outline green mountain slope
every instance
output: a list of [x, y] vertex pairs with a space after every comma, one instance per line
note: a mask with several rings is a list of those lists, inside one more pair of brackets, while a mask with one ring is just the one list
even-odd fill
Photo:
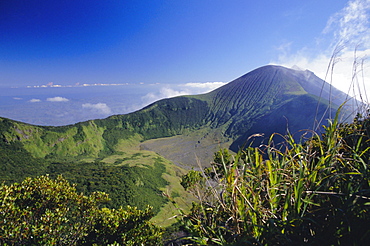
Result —
[[[147, 191], [139, 193], [137, 187], [147, 187], [152, 193], [159, 194], [166, 189], [178, 193], [182, 190], [176, 184], [183, 171], [172, 163], [185, 168], [197, 165], [197, 158], [205, 165], [212, 159], [213, 153], [222, 146], [236, 151], [252, 133], [263, 133], [267, 136], [274, 132], [285, 133], [288, 128], [292, 133], [302, 129], [312, 128], [315, 117], [325, 117], [338, 106], [318, 96], [327, 94], [318, 90], [324, 82], [309, 72], [298, 71], [276, 66], [266, 66], [255, 70], [207, 94], [179, 97], [160, 100], [138, 111], [124, 115], [116, 115], [103, 119], [89, 121], [61, 127], [46, 127], [31, 125], [0, 117], [0, 147], [2, 158], [0, 180], [5, 181], [18, 181], [27, 176], [49, 173], [54, 174], [62, 173], [75, 182], [85, 191], [100, 189], [113, 194], [115, 205], [130, 204], [143, 205]], [[158, 195], [158, 199], [150, 198], [157, 210], [167, 201]], [[339, 94], [337, 102], [345, 98], [333, 88], [330, 93]], [[121, 180], [131, 180], [128, 184]], [[173, 162], [168, 162], [164, 157]]]
[[[323, 110], [328, 106], [328, 102], [324, 99], [319, 102], [317, 95], [308, 93], [303, 87], [302, 77], [304, 72], [300, 73], [296, 71], [277, 66], [265, 66], [249, 73], [210, 93], [196, 96], [185, 96], [161, 100], [150, 105], [136, 112], [124, 115], [115, 115], [102, 120], [93, 120], [72, 125], [59, 127], [43, 127], [30, 125], [4, 119], [0, 121], [3, 142], [10, 143], [20, 142], [27, 151], [37, 158], [68, 157], [78, 157], [84, 156], [97, 157], [114, 152], [120, 141], [134, 138], [141, 141], [185, 134], [203, 128], [220, 129], [221, 138], [225, 137], [235, 139], [248, 133], [255, 127], [261, 130], [261, 124], [255, 125], [263, 117], [272, 116], [270, 120], [279, 122], [285, 117], [289, 121], [294, 122], [294, 130], [311, 128], [318, 104], [320, 109], [318, 117], [322, 117]], [[287, 123], [266, 127], [266, 132], [272, 127], [282, 134], [286, 129]], [[294, 106], [297, 110], [293, 113], [282, 109]], [[315, 84], [310, 87], [320, 87], [315, 76]], [[312, 113], [307, 115], [306, 108]]]

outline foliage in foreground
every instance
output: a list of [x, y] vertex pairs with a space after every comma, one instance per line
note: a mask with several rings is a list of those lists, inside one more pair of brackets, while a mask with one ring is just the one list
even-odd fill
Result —
[[232, 158], [226, 149], [215, 154], [215, 162], [210, 169], [199, 171], [191, 171], [183, 177], [182, 185], [200, 200], [193, 204], [191, 212], [183, 215], [183, 223], [192, 236], [188, 237], [197, 245], [366, 245], [370, 239], [370, 174], [369, 170], [370, 144], [370, 118], [357, 117], [353, 124], [338, 124], [336, 117], [329, 125], [322, 137], [316, 135], [303, 144], [296, 143], [291, 135], [286, 136], [286, 145], [278, 148], [273, 145], [272, 136], [269, 145], [264, 148], [248, 148]]
[[[153, 165], [144, 165], [137, 166], [121, 165], [120, 163], [108, 164], [100, 161], [86, 162], [71, 159], [61, 160], [53, 160], [38, 158], [33, 158], [30, 153], [21, 148], [21, 143], [17, 151], [10, 147], [15, 147], [15, 143], [13, 146], [4, 146], [0, 151], [0, 182], [9, 185], [16, 182], [21, 182], [27, 177], [34, 177], [49, 174], [51, 178], [55, 178], [59, 175], [61, 175], [70, 182], [76, 185], [77, 192], [83, 192], [86, 196], [96, 191], [102, 191], [109, 194], [110, 200], [108, 207], [113, 208], [117, 208], [128, 205], [137, 207], [139, 209], [145, 209], [148, 205], [152, 207], [154, 214], [158, 213], [163, 205], [168, 202], [166, 198], [161, 195], [161, 188], [167, 187], [168, 183], [162, 176], [166, 171], [163, 159], [158, 157], [152, 159]], [[127, 160], [127, 162], [134, 158], [141, 158], [140, 153], [132, 155], [125, 155], [125, 159], [118, 160], [123, 162]]]
[[1, 185], [0, 190], [0, 245], [106, 245], [110, 244], [119, 245], [156, 245], [161, 244], [161, 229], [148, 221], [153, 216], [150, 208], [139, 210], [133, 207], [116, 209], [100, 208], [103, 204], [109, 201], [107, 193], [95, 192], [88, 196], [77, 193], [75, 187], [70, 185], [61, 175], [54, 180], [45, 175], [37, 178], [27, 178], [23, 182], [10, 185]]

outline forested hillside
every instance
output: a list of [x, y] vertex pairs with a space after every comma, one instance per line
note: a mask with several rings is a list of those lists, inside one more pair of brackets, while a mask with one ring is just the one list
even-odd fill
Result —
[[[87, 245], [105, 245], [113, 243], [117, 245], [161, 245], [167, 243], [178, 245], [307, 245], [365, 245], [370, 238], [369, 213], [370, 187], [369, 165], [370, 153], [370, 115], [363, 116], [359, 113], [352, 124], [338, 123], [338, 115], [329, 123], [322, 135], [316, 134], [305, 142], [298, 144], [290, 134], [284, 136], [286, 140], [284, 145], [276, 146], [272, 141], [266, 146], [256, 148], [250, 147], [241, 150], [234, 156], [226, 149], [216, 152], [211, 167], [196, 171], [192, 170], [182, 177], [181, 185], [199, 200], [192, 203], [191, 211], [185, 211], [174, 198], [174, 193], [166, 195], [178, 210], [178, 225], [171, 230], [178, 233], [163, 235], [163, 230], [148, 221], [153, 215], [150, 209], [140, 210], [130, 207], [115, 209], [104, 208], [108, 200], [106, 194], [93, 192], [88, 196], [76, 193], [76, 189], [60, 176], [53, 180], [46, 176], [33, 179], [28, 178], [19, 184], [2, 185], [0, 191], [1, 204], [0, 209], [0, 242], [5, 245], [30, 244]], [[113, 182], [106, 185], [113, 186], [118, 180], [114, 172], [101, 165], [100, 176], [108, 176]], [[77, 167], [56, 165], [56, 167], [81, 174], [86, 171]], [[158, 169], [148, 169], [155, 176]], [[90, 170], [100, 169], [97, 165]], [[98, 180], [97, 175], [92, 175]]]
[[[184, 196], [178, 181], [185, 170], [198, 165], [209, 165], [213, 153], [218, 150], [221, 146], [236, 151], [243, 145], [250, 135], [257, 133], [264, 137], [254, 139], [256, 146], [266, 141], [272, 132], [284, 134], [289, 130], [292, 134], [302, 129], [312, 129], [315, 118], [326, 118], [337, 106], [314, 94], [319, 87], [326, 88], [327, 84], [309, 72], [298, 71], [276, 66], [266, 66], [248, 73], [220, 88], [206, 94], [191, 96], [182, 96], [158, 101], [138, 111], [124, 115], [116, 115], [103, 119], [86, 121], [72, 125], [56, 127], [35, 126], [0, 117], [1, 181], [8, 183], [22, 180], [26, 177], [47, 174], [54, 176], [62, 174], [69, 180], [78, 184], [78, 190], [89, 193], [98, 190], [110, 193], [112, 198], [112, 206], [133, 205], [143, 208], [148, 202], [157, 213], [169, 201], [160, 194], [165, 190]], [[298, 140], [300, 135], [296, 134], [294, 139]], [[335, 94], [336, 90], [332, 87], [331, 92]]]

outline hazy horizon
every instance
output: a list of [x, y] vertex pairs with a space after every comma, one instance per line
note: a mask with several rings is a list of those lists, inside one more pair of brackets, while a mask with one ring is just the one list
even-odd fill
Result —
[[193, 95], [207, 92], [225, 84], [221, 82], [209, 82], [207, 83], [189, 83], [176, 85], [156, 84], [135, 84], [95, 86], [55, 87], [42, 87], [38, 85], [27, 87], [9, 88], [3, 87], [0, 91], [0, 117], [3, 117], [31, 124], [40, 125], [58, 126], [72, 124], [88, 120], [105, 118], [115, 114], [125, 114], [133, 112], [142, 108], [160, 99], [183, 95]]

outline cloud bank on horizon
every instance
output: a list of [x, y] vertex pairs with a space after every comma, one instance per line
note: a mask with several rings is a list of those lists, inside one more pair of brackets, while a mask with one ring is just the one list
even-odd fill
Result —
[[209, 92], [222, 86], [226, 84], [226, 82], [209, 82], [201, 83], [191, 82], [187, 83], [178, 85], [168, 85], [164, 86], [157, 91], [152, 92], [148, 93], [141, 98], [142, 104], [136, 108], [136, 110], [156, 101], [161, 99], [168, 98], [185, 95], [190, 95], [201, 94]]
[[[298, 66], [300, 68], [314, 71], [316, 75], [330, 83], [337, 88], [357, 98], [369, 103], [369, 98], [365, 98], [370, 94], [370, 87], [369, 83], [370, 79], [369, 65], [367, 59], [370, 52], [370, 0], [350, 0], [347, 4], [341, 11], [336, 13], [329, 18], [325, 27], [320, 35], [318, 35], [316, 42], [316, 47], [303, 47], [298, 52], [292, 53], [290, 51], [291, 42], [287, 42], [279, 47], [280, 54], [277, 60], [272, 61], [271, 64], [279, 64], [288, 67]], [[330, 43], [324, 44], [324, 40], [331, 40]]]

